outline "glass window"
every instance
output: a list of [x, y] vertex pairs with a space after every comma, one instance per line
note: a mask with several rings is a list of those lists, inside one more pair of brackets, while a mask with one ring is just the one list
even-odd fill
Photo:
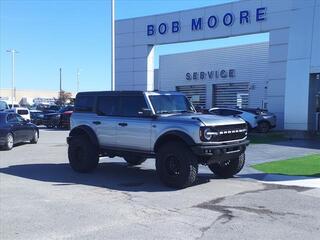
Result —
[[189, 112], [193, 112], [195, 111], [192, 105], [186, 97], [182, 95], [153, 95], [149, 97], [154, 109], [157, 114], [176, 113]]
[[140, 95], [142, 96], [122, 96], [121, 99], [121, 115], [123, 116], [127, 116], [131, 117], [138, 116], [141, 114], [143, 108], [148, 108], [144, 96]]
[[0, 111], [7, 109], [8, 109], [8, 106], [6, 102], [2, 101], [0, 101]]
[[241, 112], [234, 110], [226, 109], [222, 109], [221, 111], [221, 115], [225, 116], [229, 116], [241, 114]]
[[100, 96], [102, 97], [98, 97], [98, 103], [97, 110], [97, 114], [100, 115], [114, 116], [119, 115], [119, 109], [120, 97], [110, 96]]
[[7, 122], [13, 123], [17, 122], [17, 117], [16, 119], [15, 114], [8, 114], [7, 118]]
[[28, 110], [17, 110], [17, 113], [21, 115], [28, 115], [29, 111], [28, 113]]
[[93, 110], [94, 101], [94, 97], [92, 96], [81, 96], [76, 98], [75, 107], [75, 111], [80, 112], [92, 112]]
[[18, 122], [24, 122], [25, 121], [24, 118], [16, 114], [15, 115], [15, 116]]

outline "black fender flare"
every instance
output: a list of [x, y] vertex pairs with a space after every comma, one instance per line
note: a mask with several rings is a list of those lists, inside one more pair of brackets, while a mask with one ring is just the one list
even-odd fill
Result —
[[182, 141], [188, 145], [188, 146], [192, 146], [196, 144], [192, 138], [186, 133], [182, 131], [177, 130], [174, 130], [166, 132], [159, 137], [154, 145], [154, 152], [157, 152], [158, 148], [164, 143], [171, 140], [178, 140]]
[[68, 141], [74, 137], [83, 135], [87, 136], [92, 143], [97, 146], [99, 146], [99, 142], [97, 137], [94, 131], [89, 126], [85, 125], [81, 125], [72, 129], [69, 134]]

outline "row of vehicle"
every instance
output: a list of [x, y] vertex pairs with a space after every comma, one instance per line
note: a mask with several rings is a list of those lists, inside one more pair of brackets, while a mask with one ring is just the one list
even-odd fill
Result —
[[18, 114], [26, 120], [29, 120], [36, 125], [44, 125], [49, 128], [59, 127], [60, 128], [70, 128], [70, 117], [73, 111], [73, 106], [67, 106], [63, 107], [56, 105], [43, 104], [39, 104], [34, 106], [30, 109], [22, 107], [18, 105], [11, 108], [10, 105], [3, 101], [0, 101], [0, 110]]
[[69, 129], [70, 127], [70, 117], [73, 112], [74, 108], [73, 106], [67, 106], [60, 109], [56, 112], [44, 112], [40, 110], [30, 110], [31, 116], [31, 120], [34, 124], [39, 125], [44, 125], [48, 128], [54, 128], [56, 127], [61, 128], [65, 128]]

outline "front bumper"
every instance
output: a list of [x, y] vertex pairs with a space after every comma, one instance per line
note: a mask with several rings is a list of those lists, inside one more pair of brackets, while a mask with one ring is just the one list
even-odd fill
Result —
[[249, 140], [244, 140], [238, 142], [225, 144], [215, 145], [196, 145], [192, 147], [192, 149], [193, 153], [199, 156], [211, 158], [220, 158], [218, 159], [226, 158], [230, 159], [231, 158], [237, 157], [243, 153], [244, 151], [245, 153], [246, 148], [249, 144]]

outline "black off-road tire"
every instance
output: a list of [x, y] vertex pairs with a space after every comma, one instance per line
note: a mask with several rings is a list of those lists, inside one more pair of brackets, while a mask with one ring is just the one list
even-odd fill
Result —
[[93, 171], [97, 166], [99, 162], [99, 151], [98, 147], [91, 142], [86, 136], [74, 136], [71, 140], [69, 144], [68, 151], [68, 156], [70, 165], [75, 172], [85, 173]]
[[271, 128], [269, 123], [265, 121], [261, 121], [263, 122], [259, 122], [257, 127], [257, 131], [260, 133], [268, 133], [270, 131], [270, 127]]
[[146, 161], [146, 158], [145, 157], [137, 156], [125, 156], [124, 158], [126, 162], [130, 165], [134, 166], [135, 165], [139, 165], [145, 161]]
[[[158, 150], [156, 154], [156, 170], [159, 177], [162, 182], [167, 186], [175, 188], [184, 188], [192, 185], [196, 181], [198, 170], [198, 161], [197, 157], [190, 149], [185, 143], [181, 142], [174, 141], [163, 144]], [[177, 166], [175, 169], [175, 164]]]
[[37, 144], [39, 138], [39, 134], [37, 130], [34, 130], [34, 134], [32, 139], [30, 141], [31, 144]]
[[242, 153], [238, 158], [232, 159], [231, 159], [220, 164], [218, 163], [216, 163], [208, 165], [209, 169], [216, 175], [222, 178], [230, 178], [241, 171], [245, 163], [245, 153]]
[[3, 147], [4, 150], [11, 150], [13, 148], [14, 138], [12, 133], [8, 133], [6, 136], [6, 141], [4, 146]]

